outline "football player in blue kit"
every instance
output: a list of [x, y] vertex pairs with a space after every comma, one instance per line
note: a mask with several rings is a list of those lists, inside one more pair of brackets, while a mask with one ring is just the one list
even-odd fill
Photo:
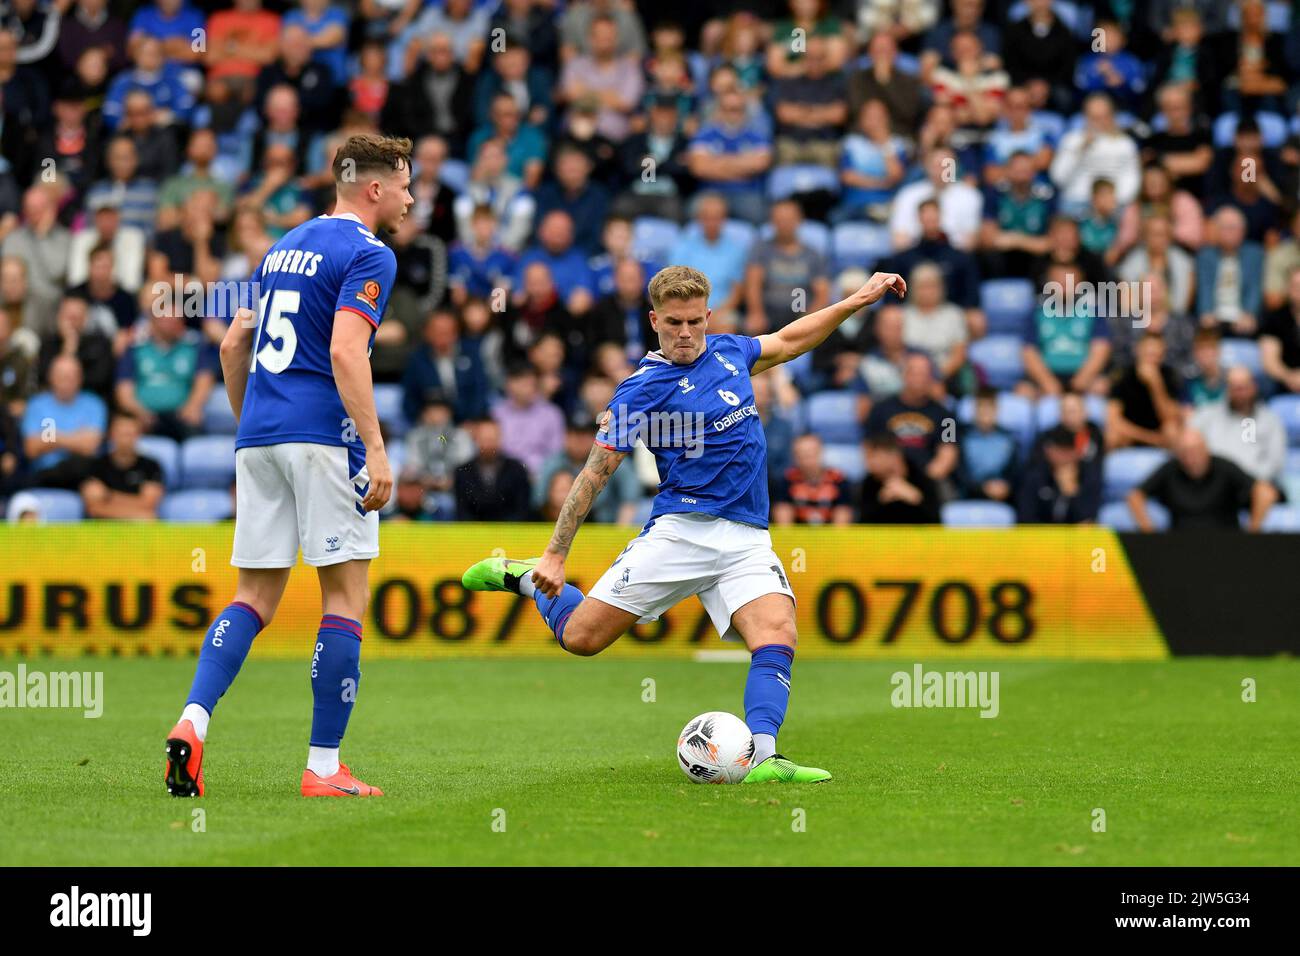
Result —
[[317, 569], [322, 596], [322, 615], [310, 667], [314, 704], [308, 759], [299, 787], [303, 796], [380, 796], [382, 791], [355, 779], [338, 753], [357, 695], [363, 618], [369, 594], [368, 567], [378, 553], [378, 512], [391, 496], [393, 481], [375, 407], [369, 354], [397, 273], [395, 255], [374, 233], [398, 228], [414, 201], [409, 191], [411, 142], [405, 139], [366, 134], [351, 137], [338, 149], [333, 165], [337, 196], [334, 211], [296, 226], [273, 245], [254, 274], [258, 291], [257, 312], [240, 309], [222, 341], [220, 354], [228, 396], [236, 418], [236, 518], [231, 563], [239, 569], [235, 598], [215, 616], [205, 636], [188, 699], [166, 742], [166, 788], [175, 796], [202, 796], [205, 792], [202, 761], [209, 720], [216, 704], [235, 679], [257, 634], [271, 622], [301, 549], [304, 561]]
[[[599, 424], [595, 443], [563, 506], [545, 554], [533, 559], [488, 558], [467, 569], [462, 580], [468, 590], [513, 592], [532, 599], [562, 648], [581, 657], [600, 653], [636, 623], [652, 621], [690, 595], [698, 595], [722, 639], [743, 641], [752, 655], [744, 696], [745, 720], [754, 737], [754, 753], [745, 782], [821, 782], [832, 776], [824, 770], [800, 766], [777, 753], [776, 738], [788, 705], [792, 661], [797, 640], [794, 595], [770, 538], [766, 443], [749, 377], [816, 348], [847, 318], [891, 292], [904, 297], [907, 285], [898, 274], [877, 273], [850, 297], [760, 337], [708, 333], [710, 284], [706, 276], [689, 266], [669, 266], [649, 282], [650, 320], [660, 342], [617, 389]], [[610, 477], [639, 439], [654, 454], [661, 482], [648, 523], [585, 597], [575, 586], [565, 583], [565, 562], [579, 527]]]

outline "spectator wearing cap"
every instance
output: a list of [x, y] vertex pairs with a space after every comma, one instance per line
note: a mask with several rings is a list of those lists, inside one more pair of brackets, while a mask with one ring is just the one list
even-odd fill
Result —
[[468, 427], [477, 449], [476, 457], [457, 468], [454, 474], [454, 487], [457, 519], [464, 521], [525, 521], [531, 517], [531, 492], [529, 474], [524, 464], [503, 449], [503, 427], [491, 418], [471, 423]]
[[0, 256], [20, 259], [26, 265], [28, 305], [26, 324], [39, 335], [53, 329], [54, 316], [67, 278], [67, 265], [71, 243], [71, 234], [58, 220], [57, 198], [53, 187], [37, 183], [24, 193], [22, 224], [7, 235], [0, 247]]
[[858, 521], [865, 524], [934, 524], [940, 521], [940, 497], [937, 483], [914, 460], [905, 455], [897, 437], [888, 431], [868, 436], [864, 443], [867, 474], [860, 487]]
[[32, 482], [34, 486], [73, 489], [78, 487], [89, 460], [99, 451], [107, 422], [107, 407], [99, 397], [84, 389], [80, 364], [75, 357], [64, 355], [56, 358], [52, 363], [47, 377], [48, 389], [32, 396], [24, 411], [21, 428], [25, 453], [32, 470]]
[[1202, 434], [1211, 453], [1234, 463], [1254, 479], [1275, 484], [1279, 481], [1286, 466], [1287, 446], [1286, 428], [1279, 415], [1259, 398], [1259, 388], [1251, 372], [1242, 366], [1229, 368], [1226, 374], [1226, 393], [1222, 399], [1202, 406], [1191, 415], [1190, 426]]
[[1196, 311], [1202, 327], [1219, 329], [1224, 334], [1252, 337], [1258, 332], [1258, 320], [1262, 313], [1263, 251], [1259, 244], [1247, 238], [1245, 216], [1230, 205], [1217, 210], [1212, 219], [1214, 240], [1199, 251], [1196, 262]]
[[111, 251], [115, 282], [131, 294], [139, 289], [143, 277], [147, 236], [139, 228], [122, 224], [120, 196], [112, 192], [101, 192], [86, 204], [92, 215], [91, 222], [73, 235], [70, 243], [66, 285], [72, 288], [86, 282], [89, 270], [91, 251], [104, 245]]
[[[545, 459], [532, 486], [532, 507], [540, 513], [547, 502], [547, 493], [558, 474], [576, 478], [586, 464], [592, 448], [596, 427], [594, 422], [579, 417], [566, 423], [563, 447]], [[589, 519], [598, 523], [628, 525], [634, 523], [638, 504], [643, 496], [634, 468], [628, 467], [615, 470], [605, 491], [595, 501]]]
[[1175, 439], [1182, 422], [1182, 413], [1177, 401], [1183, 387], [1179, 375], [1166, 361], [1165, 339], [1158, 333], [1148, 330], [1135, 345], [1133, 363], [1121, 372], [1112, 386], [1108, 406], [1106, 437], [1108, 449], [1133, 446], [1169, 447]]
[[823, 309], [830, 301], [829, 267], [825, 256], [800, 239], [798, 231], [803, 221], [802, 210], [792, 198], [773, 203], [771, 214], [772, 238], [758, 240], [751, 250], [745, 276], [746, 332], [753, 336], [779, 330], [799, 316]]
[[1083, 106], [1084, 124], [1081, 128], [1068, 132], [1062, 137], [1050, 168], [1051, 179], [1059, 190], [1062, 208], [1069, 213], [1080, 213], [1089, 206], [1095, 181], [1104, 178], [1114, 183], [1116, 198], [1121, 206], [1129, 205], [1137, 196], [1140, 184], [1140, 162], [1136, 142], [1117, 126], [1114, 106], [1106, 94], [1094, 93], [1086, 98]]
[[772, 522], [778, 525], [814, 525], [829, 524], [848, 525], [854, 518], [853, 490], [841, 471], [824, 465], [822, 440], [815, 434], [808, 433], [795, 438], [792, 451], [793, 464], [775, 481], [772, 496]]
[[960, 251], [971, 251], [975, 246], [982, 217], [983, 199], [978, 190], [956, 178], [956, 157], [950, 147], [935, 147], [926, 156], [924, 165], [926, 178], [901, 188], [893, 200], [889, 221], [889, 229], [895, 249], [900, 251], [914, 245], [921, 233], [919, 208], [927, 199], [938, 201], [941, 227], [949, 242]]
[[1155, 529], [1147, 508], [1148, 499], [1158, 501], [1169, 511], [1172, 530], [1215, 530], [1234, 531], [1240, 529], [1239, 511], [1249, 509], [1248, 531], [1258, 532], [1268, 511], [1279, 498], [1278, 490], [1267, 482], [1254, 479], [1232, 461], [1211, 454], [1204, 436], [1194, 428], [1188, 427], [1182, 431], [1174, 447], [1175, 457], [1161, 465], [1127, 496], [1129, 507], [1140, 530], [1149, 532]]
[[1063, 425], [1057, 425], [1048, 430], [1041, 438], [1039, 456], [1031, 463], [1022, 479], [1017, 498], [1017, 521], [1023, 524], [1074, 524], [1095, 522], [1100, 508], [1102, 485], [1099, 469], [1085, 467], [1075, 433]]
[[116, 136], [110, 142], [106, 151], [106, 167], [108, 175], [91, 187], [86, 196], [88, 207], [103, 201], [103, 195], [110, 194], [116, 198], [120, 212], [122, 225], [137, 227], [147, 236], [153, 235], [158, 193], [158, 182], [139, 173], [137, 147], [130, 137]]
[[138, 446], [142, 431], [139, 421], [129, 414], [119, 412], [110, 419], [107, 450], [89, 463], [79, 489], [87, 517], [97, 519], [156, 520], [163, 495], [163, 472], [158, 462], [139, 453]]

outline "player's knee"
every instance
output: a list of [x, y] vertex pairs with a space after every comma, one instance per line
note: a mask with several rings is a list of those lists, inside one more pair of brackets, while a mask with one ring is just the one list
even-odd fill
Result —
[[565, 628], [562, 638], [563, 646], [566, 651], [577, 656], [593, 656], [599, 653], [608, 645], [592, 628], [579, 621], [575, 622], [572, 618]]
[[760, 630], [760, 637], [750, 650], [754, 651], [763, 646], [778, 645], [793, 648], [797, 647], [798, 640], [796, 622], [790, 617], [777, 617], [767, 622]]

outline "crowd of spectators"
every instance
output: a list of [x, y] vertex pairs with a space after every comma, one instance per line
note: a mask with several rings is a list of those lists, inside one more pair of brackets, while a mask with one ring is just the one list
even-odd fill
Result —
[[[851, 318], [812, 354], [754, 380], [768, 441], [774, 522], [1110, 523], [1140, 527], [1266, 527], [1300, 488], [1300, 266], [1300, 9], [1264, 0], [721, 0], [709, 4], [620, 0], [153, 0], [0, 0], [0, 494], [13, 516], [40, 513], [44, 489], [74, 493], [86, 518], [228, 517], [232, 424], [214, 351], [268, 248], [291, 228], [331, 209], [333, 152], [348, 135], [369, 130], [412, 138], [414, 209], [390, 243], [398, 278], [372, 354], [380, 410], [399, 480], [388, 520], [552, 520], [586, 457], [599, 413], [655, 340], [645, 285], [663, 264], [692, 264], [712, 280], [710, 331], [764, 334], [840, 298], [878, 268], [905, 275], [910, 293]], [[643, 519], [657, 479], [647, 452], [619, 471], [591, 520], [635, 524]]]

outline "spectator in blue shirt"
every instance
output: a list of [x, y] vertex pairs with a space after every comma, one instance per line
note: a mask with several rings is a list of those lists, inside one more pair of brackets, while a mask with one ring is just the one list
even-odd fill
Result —
[[301, 9], [287, 13], [282, 20], [282, 27], [299, 26], [305, 29], [311, 37], [314, 51], [313, 60], [327, 67], [335, 86], [340, 87], [347, 83], [347, 45], [350, 17], [343, 11], [330, 5], [329, 0], [298, 0]]
[[31, 465], [33, 484], [37, 486], [76, 489], [84, 475], [84, 471], [102, 443], [107, 423], [107, 407], [99, 397], [82, 389], [83, 376], [80, 363], [74, 356], [60, 355], [51, 364], [48, 376], [49, 389], [33, 396], [27, 404], [22, 420], [21, 432], [26, 456]]
[[960, 461], [958, 473], [959, 486], [963, 497], [967, 499], [984, 499], [1005, 502], [1011, 501], [1018, 451], [1017, 439], [997, 422], [997, 391], [984, 386], [976, 394], [974, 406], [974, 421], [963, 430], [959, 441]]
[[479, 126], [469, 138], [466, 153], [469, 162], [474, 162], [481, 144], [490, 139], [499, 139], [506, 148], [508, 174], [520, 179], [528, 189], [536, 189], [542, 178], [547, 154], [547, 138], [538, 127], [522, 121], [523, 114], [519, 105], [510, 93], [501, 91], [492, 99], [488, 123]]
[[708, 192], [696, 198], [695, 210], [696, 228], [687, 227], [673, 246], [667, 259], [673, 263], [689, 263], [710, 278], [711, 290], [708, 305], [722, 321], [735, 311], [740, 303], [748, 251], [743, 245], [727, 239], [723, 234], [727, 213], [727, 201], [720, 193]]
[[538, 242], [523, 253], [518, 262], [515, 275], [515, 289], [522, 289], [524, 272], [531, 264], [540, 263], [547, 266], [559, 296], [570, 312], [576, 315], [588, 311], [594, 300], [594, 278], [587, 263], [587, 256], [574, 243], [574, 223], [569, 214], [556, 208], [543, 218], [537, 233]]
[[495, 242], [497, 219], [490, 206], [480, 205], [474, 209], [471, 219], [471, 241], [467, 243], [456, 242], [452, 245], [449, 255], [449, 286], [452, 302], [459, 306], [471, 297], [491, 298], [499, 288], [509, 293], [516, 268], [516, 257]]
[[866, 217], [881, 222], [887, 221], [890, 202], [906, 171], [906, 146], [903, 140], [892, 134], [888, 109], [883, 99], [873, 98], [863, 102], [858, 119], [858, 130], [843, 139], [840, 178], [844, 188], [840, 205], [833, 212], [831, 218], [836, 223]]
[[765, 176], [772, 162], [773, 150], [770, 136], [756, 127], [748, 118], [745, 97], [738, 87], [726, 88], [719, 96], [713, 120], [703, 125], [689, 146], [687, 157], [688, 167], [704, 188], [724, 195], [731, 216], [759, 225], [767, 218], [764, 194]]
[[1146, 89], [1146, 72], [1144, 63], [1133, 54], [1125, 50], [1126, 38], [1119, 24], [1113, 21], [1101, 21], [1096, 26], [1102, 33], [1102, 51], [1085, 54], [1078, 62], [1075, 77], [1075, 87], [1083, 94], [1106, 92], [1113, 98], [1119, 108], [1132, 110], [1137, 107]]
[[162, 52], [168, 62], [180, 64], [196, 63], [202, 53], [198, 40], [204, 35], [205, 19], [202, 13], [181, 0], [156, 0], [153, 4], [140, 8], [131, 19], [128, 30], [128, 50], [134, 55], [140, 43], [147, 38], [158, 41], [162, 46]]
[[125, 119], [127, 100], [130, 94], [140, 90], [148, 94], [157, 111], [156, 121], [162, 125], [187, 124], [191, 121], [196, 102], [193, 74], [177, 63], [165, 61], [163, 44], [151, 37], [142, 37], [135, 47], [135, 67], [116, 76], [109, 85], [103, 108], [103, 122], [111, 132]]
[[586, 152], [576, 145], [563, 145], [557, 152], [554, 164], [555, 177], [536, 190], [537, 215], [543, 222], [548, 212], [560, 209], [569, 215], [574, 225], [574, 244], [589, 256], [599, 252], [602, 231], [610, 200], [609, 194], [605, 187], [591, 181], [592, 163]]

